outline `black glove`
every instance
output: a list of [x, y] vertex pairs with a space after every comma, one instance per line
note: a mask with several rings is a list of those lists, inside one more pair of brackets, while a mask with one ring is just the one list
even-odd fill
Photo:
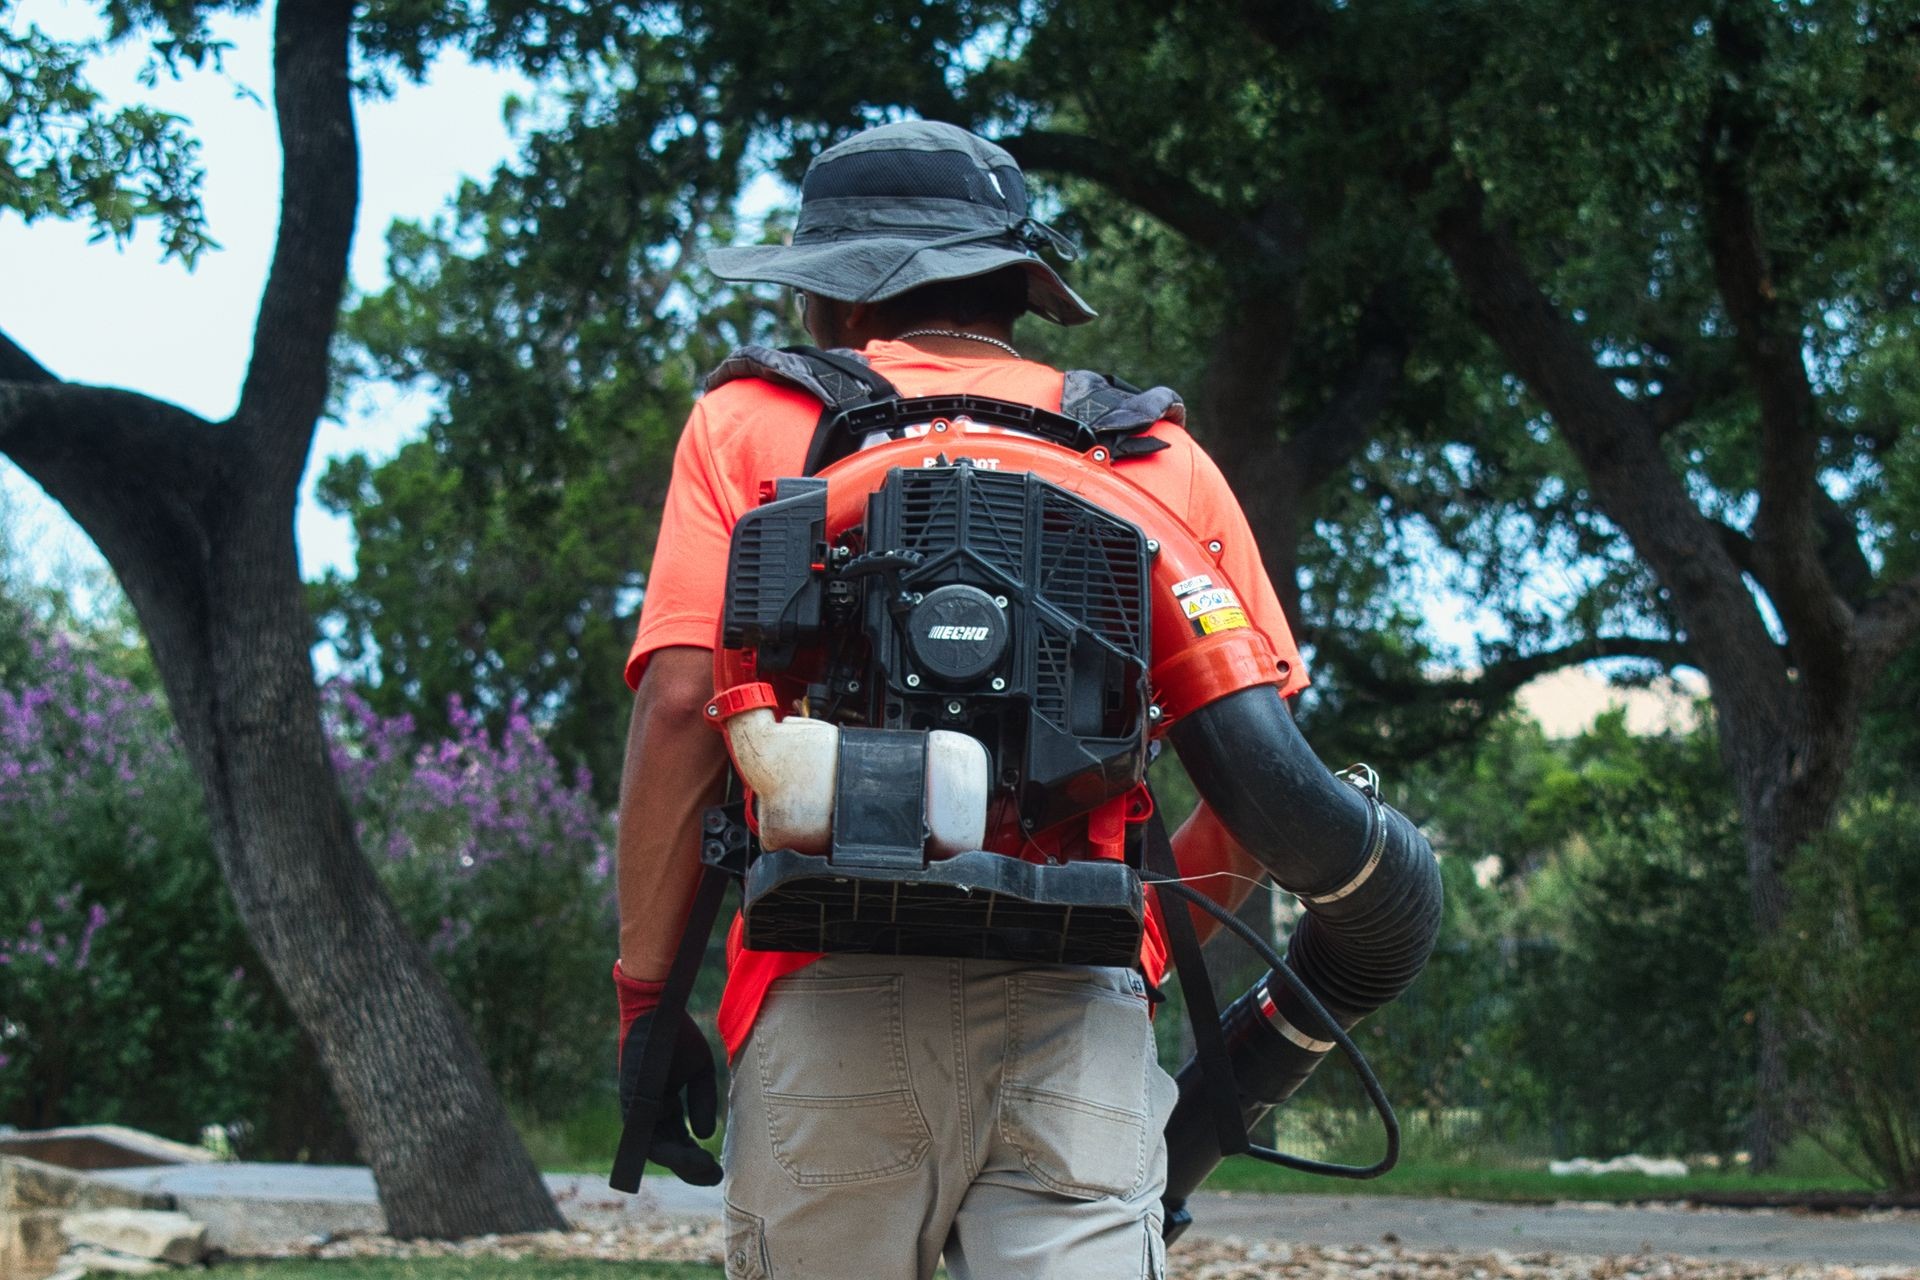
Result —
[[722, 1181], [722, 1168], [714, 1157], [694, 1142], [694, 1137], [706, 1138], [715, 1133], [718, 1101], [715, 1065], [711, 1049], [696, 1024], [685, 1012], [679, 1014], [677, 1023], [655, 1027], [656, 1012], [646, 1012], [634, 1018], [626, 1030], [619, 1061], [619, 1093], [623, 1119], [630, 1112], [639, 1083], [640, 1066], [651, 1034], [675, 1035], [671, 1059], [652, 1129], [647, 1156], [690, 1185], [715, 1186]]

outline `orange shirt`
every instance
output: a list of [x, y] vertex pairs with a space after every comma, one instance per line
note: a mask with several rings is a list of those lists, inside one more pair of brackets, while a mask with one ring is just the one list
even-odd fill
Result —
[[[732, 532], [741, 515], [758, 503], [761, 481], [800, 474], [822, 406], [804, 392], [753, 378], [724, 384], [698, 400], [679, 441], [636, 637], [626, 665], [626, 682], [636, 689], [652, 652], [669, 646], [714, 647]], [[1234, 587], [1252, 626], [1263, 634], [1286, 673], [1280, 691], [1289, 697], [1307, 685], [1306, 672], [1244, 516], [1218, 468], [1180, 426], [1162, 420], [1146, 433], [1167, 442], [1167, 448], [1116, 464], [1116, 471], [1172, 508], [1202, 540], [1221, 541], [1220, 567]], [[1044, 364], [996, 357], [964, 358], [930, 354], [902, 341], [876, 341], [863, 352], [904, 397], [969, 393], [1058, 410], [1065, 375]], [[813, 961], [812, 954], [755, 952], [741, 946], [741, 923], [736, 919], [729, 937], [729, 977], [718, 1024], [730, 1054], [739, 1050], [770, 982]], [[1148, 976], [1157, 982], [1165, 961], [1156, 918], [1149, 921]]]

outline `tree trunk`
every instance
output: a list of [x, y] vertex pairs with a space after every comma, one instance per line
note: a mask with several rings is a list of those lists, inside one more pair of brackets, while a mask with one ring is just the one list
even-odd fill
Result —
[[149, 522], [150, 511], [107, 506], [83, 515], [135, 603], [206, 801], [217, 856], [251, 940], [314, 1044], [374, 1174], [390, 1229], [395, 1235], [444, 1237], [556, 1229], [564, 1224], [489, 1079], [483, 1058], [422, 946], [409, 934], [359, 848], [328, 757], [308, 649], [311, 627], [299, 583], [290, 513], [273, 499], [223, 483], [212, 488], [190, 524], [201, 554], [181, 556], [176, 521]]
[[[1790, 871], [1808, 843], [1830, 824], [1842, 794], [1859, 727], [1859, 706], [1824, 707], [1811, 714], [1803, 691], [1792, 699], [1787, 733], [1755, 733], [1737, 708], [1722, 706], [1722, 757], [1735, 786], [1746, 849], [1750, 907], [1756, 945], [1766, 947], [1779, 935], [1790, 900]], [[1764, 998], [1756, 1010], [1755, 1108], [1749, 1123], [1749, 1151], [1754, 1171], [1773, 1169], [1793, 1129], [1794, 1100], [1781, 1023], [1782, 1012]]]
[[251, 940], [314, 1045], [374, 1175], [391, 1232], [404, 1236], [454, 1236], [561, 1228], [564, 1224], [511, 1122], [450, 996], [362, 856], [325, 746], [309, 649], [311, 638], [292, 529], [298, 487], [327, 390], [328, 361], [357, 210], [359, 161], [351, 107], [351, 0], [282, 0], [274, 15], [274, 102], [283, 154], [280, 229], [255, 328], [252, 356], [234, 418], [216, 427], [180, 409], [131, 392], [64, 383], [0, 334], [0, 447], [62, 504], [99, 547], [134, 604], [206, 801], [215, 853]]
[[454, 1236], [560, 1228], [562, 1220], [512, 1125], [448, 991], [400, 919], [358, 846], [325, 745], [309, 650], [311, 631], [296, 563], [291, 489], [263, 482], [246, 436], [137, 395], [47, 381], [0, 386], [0, 445], [85, 528], [110, 564], [136, 610], [206, 803], [215, 853], [251, 941], [319, 1054], [360, 1148], [371, 1164], [390, 1230], [403, 1236]]

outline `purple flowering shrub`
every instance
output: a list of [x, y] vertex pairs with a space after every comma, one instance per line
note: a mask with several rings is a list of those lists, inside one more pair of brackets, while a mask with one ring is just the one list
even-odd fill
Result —
[[510, 709], [497, 736], [456, 697], [449, 706], [449, 736], [436, 742], [418, 734], [409, 716], [382, 717], [345, 682], [335, 681], [323, 692], [334, 764], [357, 822], [362, 846], [458, 1000], [507, 1099], [535, 1114], [555, 1117], [577, 1111], [583, 1095], [606, 1088], [613, 1053], [607, 971], [614, 948], [610, 818], [594, 803], [586, 770], [567, 777], [521, 707]]
[[78, 1121], [123, 1121], [191, 1140], [204, 1123], [245, 1119], [257, 1129], [269, 1128], [276, 1078], [297, 1067], [298, 1033], [258, 969], [215, 866], [195, 784], [163, 704], [127, 677], [127, 652], [102, 653], [31, 624], [17, 637], [0, 683], [0, 854], [7, 890], [0, 898], [0, 1119], [26, 1128]]
[[[216, 866], [198, 786], [163, 702], [140, 687], [141, 652], [57, 638], [44, 626], [17, 637], [0, 657], [0, 1017], [0, 1122], [27, 1127], [116, 1120], [192, 1141], [207, 1124], [230, 1126], [245, 1156], [345, 1159], [352, 1149], [314, 1054], [255, 956]], [[592, 802], [585, 777], [564, 777], [523, 714], [512, 714], [497, 739], [456, 704], [449, 738], [426, 741], [406, 720], [379, 718], [347, 686], [333, 685], [325, 697], [335, 762], [369, 856], [459, 1000], [509, 1100], [534, 1113], [576, 1111], [584, 1094], [606, 1089], [612, 1052], [606, 968], [613, 950], [609, 820]]]

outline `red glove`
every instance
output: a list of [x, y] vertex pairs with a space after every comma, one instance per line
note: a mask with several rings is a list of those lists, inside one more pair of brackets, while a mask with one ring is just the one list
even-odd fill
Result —
[[623, 1053], [626, 1040], [636, 1020], [645, 1015], [650, 1014], [657, 1008], [666, 985], [664, 981], [654, 982], [631, 979], [625, 975], [619, 960], [615, 960], [612, 971], [618, 1001], [620, 1024], [620, 1041]]

